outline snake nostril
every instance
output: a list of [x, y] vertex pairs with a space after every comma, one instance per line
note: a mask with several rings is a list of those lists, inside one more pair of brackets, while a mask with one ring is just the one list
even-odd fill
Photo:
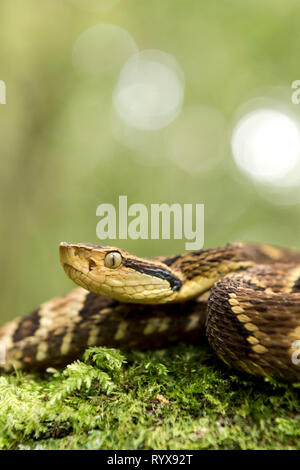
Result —
[[89, 259], [89, 273], [95, 266], [96, 268], [96, 264], [94, 260], [93, 259]]

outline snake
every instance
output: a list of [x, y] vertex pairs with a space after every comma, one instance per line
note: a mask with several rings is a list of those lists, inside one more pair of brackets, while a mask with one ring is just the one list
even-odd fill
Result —
[[300, 253], [294, 250], [265, 244], [236, 242], [220, 247], [188, 252], [179, 255], [150, 258], [137, 257], [118, 247], [102, 246], [86, 243], [70, 243], [62, 242], [59, 247], [60, 261], [65, 273], [77, 286], [71, 292], [43, 303], [29, 315], [14, 319], [0, 328], [0, 371], [9, 372], [19, 369], [26, 371], [46, 370], [50, 367], [61, 367], [81, 357], [86, 348], [94, 346], [129, 349], [147, 349], [162, 348], [181, 341], [199, 344], [205, 338], [221, 360], [231, 368], [257, 376], [270, 377], [292, 382], [300, 381], [300, 277]]

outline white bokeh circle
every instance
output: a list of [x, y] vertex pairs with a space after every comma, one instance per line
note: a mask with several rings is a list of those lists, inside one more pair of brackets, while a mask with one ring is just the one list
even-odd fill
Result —
[[136, 54], [129, 59], [121, 70], [118, 81], [113, 94], [113, 101], [114, 109], [119, 118], [129, 125], [138, 129], [151, 130], [162, 129], [171, 123], [181, 111], [184, 95], [184, 76], [179, 66], [173, 57], [161, 51], [155, 50], [145, 50]]
[[233, 156], [237, 166], [253, 180], [258, 183], [275, 186], [289, 186], [297, 183], [300, 174], [299, 170], [300, 162], [300, 138], [299, 123], [293, 116], [278, 109], [266, 108], [261, 108], [252, 111], [243, 116], [237, 123], [233, 131], [231, 142]]

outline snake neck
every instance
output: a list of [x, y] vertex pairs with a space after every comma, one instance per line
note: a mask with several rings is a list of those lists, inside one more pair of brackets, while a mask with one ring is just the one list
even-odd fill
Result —
[[181, 278], [182, 284], [181, 288], [171, 296], [168, 297], [168, 302], [180, 302], [185, 301], [209, 291], [215, 283], [228, 274], [234, 272], [244, 270], [256, 264], [257, 260], [255, 254], [246, 250], [244, 245], [236, 243], [223, 247], [187, 253], [183, 255], [166, 258], [161, 260], [174, 274]]
[[161, 260], [174, 273], [181, 277], [182, 281], [182, 286], [180, 290], [169, 297], [168, 301], [179, 302], [187, 300], [204, 293], [210, 290], [216, 282], [220, 280], [228, 274], [244, 270], [259, 264], [264, 264], [268, 265], [276, 263], [300, 263], [300, 254], [292, 250], [285, 249], [285, 250], [269, 245], [258, 243], [249, 244], [240, 242], [234, 242], [221, 247], [182, 254], [178, 256], [166, 258]]

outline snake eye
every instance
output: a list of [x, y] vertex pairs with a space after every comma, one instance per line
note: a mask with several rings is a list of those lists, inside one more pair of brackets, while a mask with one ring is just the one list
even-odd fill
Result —
[[105, 257], [104, 262], [105, 267], [107, 267], [113, 269], [114, 269], [120, 266], [122, 262], [122, 257], [120, 253], [116, 251], [108, 253]]

